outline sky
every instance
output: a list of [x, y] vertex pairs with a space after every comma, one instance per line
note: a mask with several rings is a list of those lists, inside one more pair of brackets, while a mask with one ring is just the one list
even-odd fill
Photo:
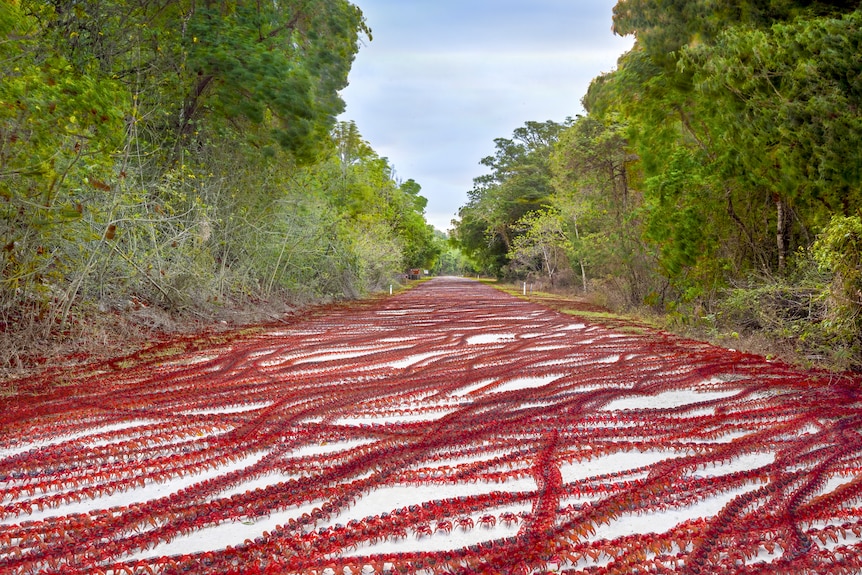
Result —
[[593, 77], [614, 70], [618, 57], [631, 48], [633, 39], [615, 36], [611, 30], [614, 0], [352, 0], [362, 11], [372, 32], [372, 40], [364, 39], [349, 76], [349, 86], [341, 92], [347, 108], [338, 119], [355, 121], [359, 131], [379, 155], [388, 158], [400, 180], [414, 179], [428, 200], [426, 219], [441, 232], [449, 230], [459, 208], [465, 204], [474, 179], [488, 171], [479, 161], [495, 152], [494, 138], [510, 138], [514, 130], [529, 121], [561, 121], [583, 113], [581, 102]]

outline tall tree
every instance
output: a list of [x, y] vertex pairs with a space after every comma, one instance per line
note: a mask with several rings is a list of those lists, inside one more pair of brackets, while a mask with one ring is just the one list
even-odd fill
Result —
[[641, 239], [643, 230], [641, 220], [642, 192], [630, 184], [628, 167], [639, 158], [629, 152], [625, 125], [614, 123], [604, 124], [592, 116], [580, 117], [562, 134], [552, 157], [552, 165], [554, 190], [553, 203], [564, 217], [574, 256], [578, 262], [585, 287], [588, 275], [608, 282], [612, 277], [629, 303], [639, 304], [650, 290], [654, 289], [646, 261], [648, 252]]
[[[862, 13], [858, 12], [839, 18], [800, 19], [788, 24], [777, 24], [769, 30], [734, 28], [721, 35], [714, 45], [686, 49], [680, 62], [695, 72], [693, 78], [705, 100], [711, 103], [698, 108], [698, 115], [710, 128], [722, 173], [747, 189], [757, 191], [775, 205], [775, 248], [778, 270], [784, 271], [787, 259], [797, 246], [810, 244], [810, 238], [827, 223], [832, 214], [851, 215], [862, 205], [862, 122], [859, 111], [862, 101], [862, 86], [854, 79], [862, 76], [862, 59], [857, 52], [862, 38]], [[730, 156], [729, 150], [755, 150], [759, 153]]]
[[289, 0], [285, 2], [162, 0], [21, 1], [0, 3], [0, 77], [0, 227], [1, 319], [9, 325], [24, 312], [49, 326], [58, 305], [63, 318], [77, 301], [103, 307], [135, 297], [179, 309], [197, 302], [305, 286], [315, 294], [358, 294], [402, 269], [408, 251], [414, 261], [434, 259], [417, 185], [393, 182], [391, 167], [362, 141], [354, 124], [336, 125], [335, 118], [344, 108], [338, 92], [345, 86], [360, 34], [370, 35], [360, 10], [346, 0]]
[[514, 223], [528, 213], [543, 208], [552, 192], [550, 164], [550, 156], [561, 131], [570, 123], [542, 122], [529, 122], [513, 131], [513, 138], [499, 138], [495, 140], [496, 150], [494, 155], [483, 158], [480, 163], [490, 169], [489, 173], [475, 179], [473, 189], [468, 193], [469, 201], [459, 212], [460, 220], [457, 225], [456, 236], [464, 251], [494, 273], [498, 273], [507, 262], [507, 255], [518, 232]]
[[[584, 101], [588, 111], [601, 118], [623, 118], [628, 126], [627, 136], [640, 160], [629, 167], [640, 172], [645, 199], [644, 217], [646, 237], [659, 247], [659, 266], [681, 292], [697, 297], [714, 289], [731, 270], [782, 273], [796, 247], [808, 245], [831, 208], [830, 192], [854, 203], [853, 170], [825, 160], [833, 151], [854, 156], [852, 133], [857, 133], [854, 94], [840, 78], [853, 75], [858, 58], [843, 46], [856, 46], [851, 16], [837, 20], [833, 15], [854, 10], [859, 3], [833, 2], [735, 0], [719, 6], [709, 2], [644, 2], [620, 1], [615, 10], [615, 31], [637, 35], [635, 47], [621, 59], [617, 70], [594, 81]], [[852, 148], [836, 145], [838, 132]]]
[[43, 28], [79, 71], [120, 78], [138, 98], [139, 116], [143, 119], [158, 107], [152, 126], [171, 132], [179, 147], [202, 142], [194, 137], [204, 119], [264, 126], [264, 130], [250, 130], [261, 146], [269, 140], [277, 142], [301, 161], [311, 161], [329, 141], [328, 135], [344, 106], [338, 92], [347, 85], [347, 75], [358, 47], [359, 33], [370, 34], [360, 10], [346, 0], [292, 0], [288, 2], [162, 0], [155, 2], [145, 0], [119, 1], [84, 0], [72, 3], [61, 0], [52, 0], [46, 5], [30, 0], [21, 2], [39, 16]]

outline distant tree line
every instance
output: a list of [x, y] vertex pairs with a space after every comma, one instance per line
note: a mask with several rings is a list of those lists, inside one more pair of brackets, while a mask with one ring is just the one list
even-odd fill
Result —
[[573, 285], [602, 294], [619, 306], [653, 306], [681, 323], [693, 322], [717, 331], [739, 330], [764, 333], [794, 345], [801, 354], [840, 368], [862, 369], [862, 104], [862, 12], [859, 1], [740, 0], [718, 3], [703, 0], [625, 0], [614, 9], [614, 31], [637, 38], [633, 48], [619, 59], [617, 70], [594, 79], [582, 102], [588, 114], [562, 122], [528, 122], [509, 139], [497, 139], [497, 155], [481, 160], [490, 173], [476, 179], [467, 204], [461, 208], [454, 237], [479, 266], [502, 277], [542, 279], [545, 283]]
[[9, 0], [0, 3], [0, 292], [0, 333], [7, 337], [16, 332], [57, 333], [74, 317], [101, 310], [121, 311], [132, 300], [174, 311], [204, 309], [243, 299], [355, 297], [385, 285], [408, 267], [432, 268], [445, 246], [424, 219], [425, 200], [416, 181], [397, 181], [392, 166], [363, 140], [355, 124], [335, 122], [344, 107], [341, 97], [361, 36], [371, 36], [360, 9], [345, 0], [287, 0], [279, 3], [238, 0]]

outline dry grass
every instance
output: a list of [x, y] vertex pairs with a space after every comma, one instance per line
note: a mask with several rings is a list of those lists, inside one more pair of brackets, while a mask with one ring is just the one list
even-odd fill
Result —
[[241, 327], [276, 322], [297, 312], [298, 308], [285, 302], [258, 301], [208, 309], [171, 313], [167, 310], [138, 303], [122, 307], [77, 309], [65, 327], [59, 329], [42, 322], [29, 322], [25, 328], [15, 326], [0, 333], [0, 396], [15, 394], [14, 380], [41, 372], [49, 368], [73, 367], [131, 354], [176, 336], [206, 332], [210, 334], [234, 331]]
[[770, 360], [781, 361], [800, 368], [830, 371], [837, 374], [844, 371], [826, 362], [828, 358], [801, 354], [794, 339], [770, 337], [765, 332], [727, 328], [719, 332], [710, 325], [695, 318], [683, 326], [676, 317], [662, 314], [651, 308], [628, 309], [618, 308], [610, 304], [605, 294], [594, 292], [584, 294], [562, 289], [551, 289], [544, 286], [547, 291], [534, 291], [524, 296], [522, 284], [508, 284], [486, 281], [486, 283], [513, 295], [534, 301], [568, 314], [582, 317], [586, 320], [606, 323], [624, 319], [635, 324], [640, 324], [673, 333], [682, 337], [708, 342], [721, 347], [761, 356]]

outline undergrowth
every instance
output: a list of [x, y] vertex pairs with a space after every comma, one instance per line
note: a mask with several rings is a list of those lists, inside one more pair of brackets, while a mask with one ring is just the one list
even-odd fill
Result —
[[[165, 309], [136, 300], [121, 309], [107, 309], [84, 305], [74, 307], [67, 325], [60, 329], [45, 322], [31, 321], [24, 325], [0, 330], [0, 397], [15, 395], [18, 391], [15, 380], [45, 370], [94, 364], [110, 360], [114, 368], [130, 367], [138, 362], [156, 360], [188, 352], [189, 338], [199, 337], [200, 345], [218, 344], [244, 337], [252, 337], [272, 325], [287, 324], [326, 309], [337, 300], [324, 297], [298, 300], [287, 293], [268, 299], [248, 298], [180, 311]], [[392, 282], [392, 292], [395, 296], [424, 282], [420, 280], [404, 283]], [[386, 289], [366, 295], [364, 299], [388, 297], [389, 285]], [[182, 345], [172, 346], [170, 342], [179, 336], [185, 339]], [[350, 300], [338, 300], [348, 305]]]
[[821, 369], [837, 373], [862, 371], [862, 339], [857, 324], [831, 298], [831, 290], [810, 271], [808, 281], [785, 281], [773, 278], [752, 279], [750, 283], [725, 290], [709, 311], [694, 305], [676, 307], [673, 311], [661, 310], [648, 306], [636, 307], [614, 305], [615, 299], [600, 291], [576, 294], [570, 290], [530, 291], [529, 286], [525, 295], [522, 284], [496, 284], [497, 288], [516, 296], [546, 305], [564, 313], [600, 323], [617, 323], [623, 320], [730, 348], [757, 354], [770, 359], [778, 359], [805, 369]]
[[169, 350], [153, 347], [173, 337], [205, 332], [212, 334], [222, 332], [226, 333], [264, 323], [273, 323], [301, 309], [282, 300], [265, 301], [256, 299], [236, 302], [231, 304], [178, 312], [136, 302], [121, 310], [82, 305], [73, 309], [65, 325], [53, 325], [47, 322], [31, 321], [23, 325], [11, 325], [0, 332], [0, 395], [15, 393], [14, 379], [52, 367], [80, 365], [110, 358], [124, 356], [132, 352], [152, 347], [154, 353], [169, 354]]

